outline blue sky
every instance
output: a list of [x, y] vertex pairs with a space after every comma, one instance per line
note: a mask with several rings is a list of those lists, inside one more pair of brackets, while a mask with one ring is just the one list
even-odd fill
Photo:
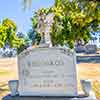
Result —
[[17, 25], [18, 29], [18, 31], [25, 33], [28, 32], [28, 31], [31, 27], [31, 22], [30, 18], [31, 18], [34, 12], [35, 11], [40, 8], [43, 7], [48, 7], [52, 5], [53, 5], [54, 1], [55, 0], [33, 0], [33, 1], [32, 5], [30, 9], [26, 9], [26, 11], [23, 10], [22, 0], [0, 0], [0, 21], [1, 21], [5, 18], [9, 18], [13, 20]]

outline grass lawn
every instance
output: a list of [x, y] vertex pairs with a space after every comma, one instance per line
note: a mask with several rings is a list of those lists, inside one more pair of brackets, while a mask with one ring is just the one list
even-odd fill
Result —
[[[8, 58], [6, 59], [0, 59], [0, 100], [1, 100], [1, 98], [9, 93], [8, 82], [9, 80], [18, 79], [17, 68], [17, 59], [15, 58], [8, 59]], [[81, 63], [77, 65], [78, 82], [78, 87], [79, 91], [81, 90], [81, 86], [79, 81], [81, 80], [79, 79], [91, 79], [93, 87], [93, 89], [95, 92], [98, 99], [100, 98], [100, 62], [99, 64], [85, 63]]]

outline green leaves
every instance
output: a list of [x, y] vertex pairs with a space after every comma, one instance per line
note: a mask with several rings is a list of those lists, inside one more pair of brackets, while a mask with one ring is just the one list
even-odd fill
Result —
[[8, 29], [12, 29], [14, 31], [18, 30], [17, 29], [17, 27], [15, 23], [11, 20], [7, 18], [2, 21], [2, 25], [8, 28]]
[[25, 43], [24, 40], [25, 39], [19, 38], [16, 36], [17, 27], [15, 23], [11, 20], [7, 18], [8, 19], [4, 19], [1, 24], [0, 27], [0, 47], [5, 47], [7, 43], [11, 48], [15, 47], [13, 48], [18, 48]]
[[[53, 40], [51, 41], [57, 41], [57, 42], [52, 43], [55, 45], [62, 43], [60, 44], [67, 44], [65, 43], [69, 44], [69, 47], [72, 48], [74, 47], [76, 41], [80, 40], [84, 41], [85, 44], [89, 41], [91, 36], [90, 33], [90, 32], [95, 31], [95, 32], [98, 31], [99, 28], [98, 27], [100, 24], [100, 19], [99, 21], [100, 15], [100, 6], [99, 2], [88, 1], [84, 0], [71, 0], [73, 1], [67, 0], [55, 0], [54, 10], [52, 10], [55, 14], [54, 22], [52, 28], [52, 32], [51, 34], [53, 38], [52, 38]], [[60, 40], [61, 38], [61, 41], [58, 42], [59, 39]], [[60, 25], [60, 27], [57, 26]], [[64, 43], [61, 42], [63, 41]], [[62, 16], [64, 17], [61, 17]], [[58, 20], [59, 19], [61, 20]]]
[[4, 46], [4, 42], [5, 42], [7, 37], [7, 33], [6, 32], [7, 28], [1, 25], [0, 26], [0, 47], [3, 47]]
[[91, 37], [90, 33], [92, 32], [96, 32], [96, 31], [100, 30], [99, 26], [100, 24], [100, 2], [99, 2], [95, 0], [55, 0], [55, 5], [49, 8], [43, 8], [38, 10], [35, 14], [32, 19], [33, 26], [36, 30], [38, 22], [37, 16], [40, 16], [41, 14], [42, 13], [46, 15], [49, 13], [53, 13], [54, 15], [54, 21], [52, 26], [51, 27], [51, 34], [52, 44], [55, 45], [64, 45], [68, 44], [70, 48], [74, 48], [76, 41], [80, 41], [80, 40], [84, 42], [85, 45], [88, 41], [89, 41]]

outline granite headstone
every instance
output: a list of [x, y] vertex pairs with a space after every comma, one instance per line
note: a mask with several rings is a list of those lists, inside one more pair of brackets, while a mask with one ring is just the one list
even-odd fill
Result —
[[18, 57], [19, 75], [19, 89], [18, 87], [19, 95], [22, 96], [77, 96], [77, 80], [76, 67], [76, 63], [75, 52], [71, 51], [69, 50], [71, 49], [57, 48], [54, 47], [50, 48], [38, 48], [27, 50], [26, 50], [19, 55]]

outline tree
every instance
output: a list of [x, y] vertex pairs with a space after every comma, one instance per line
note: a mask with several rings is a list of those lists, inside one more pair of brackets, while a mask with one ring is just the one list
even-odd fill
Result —
[[28, 33], [27, 34], [27, 35], [30, 40], [32, 45], [34, 45], [36, 42], [36, 31], [35, 33], [34, 29], [30, 29]]
[[100, 2], [94, 1], [96, 2], [92, 1], [76, 0], [71, 0], [73, 1], [67, 0], [55, 0], [55, 2], [54, 6], [46, 9], [45, 10], [41, 9], [37, 12], [33, 18], [35, 20], [32, 20], [33, 26], [35, 25], [36, 28], [37, 23], [39, 23], [37, 19], [37, 16], [39, 16], [39, 12], [45, 13], [47, 15], [49, 13], [54, 13], [54, 22], [52, 26], [51, 35], [51, 37], [53, 45], [57, 45], [59, 44], [61, 45], [68, 44], [70, 48], [73, 48], [75, 44], [75, 42], [80, 41], [80, 40], [84, 41], [84, 45], [85, 44], [89, 41], [91, 37], [90, 33], [93, 32], [97, 32], [95, 31], [99, 30], [100, 20]]
[[73, 48], [76, 42], [81, 40], [84, 41], [84, 45], [85, 44], [90, 40], [91, 36], [90, 32], [95, 32], [99, 30], [100, 20], [100, 2], [97, 0], [55, 0], [55, 2], [54, 6], [51, 7], [46, 9], [42, 9], [38, 10], [39, 11], [35, 13], [35, 17], [34, 15], [33, 18], [32, 22], [36, 29], [37, 22], [38, 23], [39, 23], [37, 19], [38, 19], [37, 17], [39, 16], [39, 12], [41, 12], [45, 14], [52, 13], [54, 13], [54, 22], [51, 29], [51, 34], [52, 44], [55, 45], [61, 45], [68, 44], [70, 48]]
[[26, 49], [31, 46], [31, 40], [30, 40], [28, 35], [21, 33], [23, 32], [18, 32], [17, 36], [18, 38], [22, 38], [24, 40], [24, 44], [23, 44], [19, 47], [17, 49], [18, 55], [20, 53], [25, 49]]
[[70, 48], [73, 48], [75, 44], [76, 41], [80, 41], [80, 40], [84, 41], [85, 44], [89, 41], [91, 37], [90, 33], [93, 31], [97, 31], [98, 29], [99, 24], [100, 26], [100, 3], [98, 2], [82, 0], [71, 0], [73, 1], [67, 0], [56, 0], [55, 5], [52, 9], [52, 10], [55, 14], [54, 21], [52, 28], [52, 32], [51, 35], [53, 39], [52, 39], [54, 44], [61, 44], [61, 45], [65, 44], [69, 44]]
[[6, 47], [6, 45], [9, 45], [11, 49], [12, 48], [20, 48], [20, 46], [24, 44], [24, 39], [22, 38], [18, 38], [16, 34], [17, 28], [16, 24], [11, 20], [7, 18], [5, 19], [4, 19], [0, 25], [0, 47], [3, 48], [1, 47]]

